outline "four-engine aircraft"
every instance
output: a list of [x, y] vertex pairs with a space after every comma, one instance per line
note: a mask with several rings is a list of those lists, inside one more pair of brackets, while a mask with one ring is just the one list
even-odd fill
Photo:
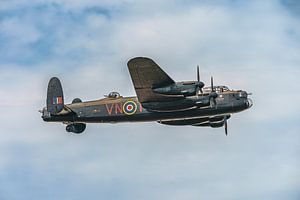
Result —
[[176, 82], [155, 63], [152, 59], [143, 57], [136, 57], [128, 61], [128, 67], [137, 96], [127, 97], [120, 96], [118, 92], [112, 92], [104, 98], [98, 100], [83, 102], [79, 98], [75, 98], [71, 104], [65, 104], [62, 87], [59, 79], [55, 77], [51, 78], [48, 85], [46, 107], [42, 109], [42, 119], [47, 122], [61, 122], [66, 124], [66, 131], [79, 134], [83, 132], [86, 128], [86, 123], [106, 123], [129, 122], [138, 122], [155, 121], [161, 124], [180, 126], [188, 125], [200, 127], [225, 127], [225, 133], [227, 136], [227, 121], [233, 114], [247, 109], [252, 106], [252, 101], [248, 97], [248, 92], [241, 90], [230, 90], [225, 86], [214, 86], [212, 76], [210, 87], [204, 87], [204, 83], [200, 81], [199, 67], [197, 67], [197, 81], [180, 82]]

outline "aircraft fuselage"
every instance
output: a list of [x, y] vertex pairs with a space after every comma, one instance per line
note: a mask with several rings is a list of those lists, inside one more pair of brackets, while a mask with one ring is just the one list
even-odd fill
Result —
[[[42, 116], [44, 121], [53, 122], [78, 123], [105, 123], [128, 122], [139, 122], [182, 119], [202, 117], [211, 117], [219, 115], [227, 115], [245, 110], [251, 106], [252, 102], [246, 97], [241, 97], [240, 95], [242, 91], [230, 91], [232, 92], [220, 93], [216, 99], [217, 103], [215, 107], [211, 107], [210, 105], [202, 107], [197, 107], [197, 105], [191, 106], [188, 108], [170, 111], [150, 111], [142, 107], [141, 103], [139, 103], [136, 97], [105, 98], [100, 100], [76, 103], [64, 105], [72, 111], [72, 112], [66, 115], [61, 110], [61, 115], [52, 115], [45, 110], [44, 111]], [[192, 103], [204, 98], [201, 96], [194, 96], [187, 100]], [[168, 102], [171, 104], [175, 102]]]

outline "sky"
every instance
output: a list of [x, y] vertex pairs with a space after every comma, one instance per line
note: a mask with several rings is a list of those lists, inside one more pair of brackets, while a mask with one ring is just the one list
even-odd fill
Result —
[[[126, 200], [142, 199], [195, 200], [201, 199], [218, 200], [252, 199], [261, 200], [300, 200], [300, 118], [299, 95], [300, 57], [300, 2], [295, 0], [254, 0], [250, 1], [234, 0], [164, 0], [119, 0], [0, 0], [0, 125], [0, 200], [58, 199], [65, 200], [89, 199]], [[242, 89], [252, 93], [253, 107], [246, 111], [233, 115], [228, 122], [229, 136], [225, 136], [223, 128], [175, 127], [161, 125], [157, 123], [89, 124], [84, 134], [78, 135], [66, 133], [64, 124], [43, 122], [38, 111], [45, 106], [47, 85], [50, 78], [55, 75], [62, 80], [66, 103], [77, 97], [83, 100], [99, 99], [111, 91], [117, 91], [126, 96], [135, 94], [126, 64], [130, 58], [141, 56], [153, 58], [174, 80], [196, 80], [196, 65], [201, 65], [201, 78], [207, 85], [212, 74], [216, 85], [226, 85], [233, 89]]]

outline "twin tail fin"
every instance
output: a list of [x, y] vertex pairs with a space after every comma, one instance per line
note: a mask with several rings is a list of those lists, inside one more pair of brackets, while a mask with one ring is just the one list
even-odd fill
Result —
[[56, 77], [52, 77], [49, 82], [48, 87], [47, 94], [47, 98], [46, 102], [47, 106], [47, 110], [50, 114], [55, 115], [62, 111], [64, 107], [64, 99], [62, 87], [60, 80]]

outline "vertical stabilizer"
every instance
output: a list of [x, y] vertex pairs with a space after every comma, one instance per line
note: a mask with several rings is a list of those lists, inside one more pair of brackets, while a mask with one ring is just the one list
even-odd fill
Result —
[[52, 77], [54, 78], [51, 78], [48, 85], [47, 96], [47, 111], [53, 115], [55, 115], [62, 111], [64, 107], [64, 100], [62, 87], [60, 81], [57, 77]]

